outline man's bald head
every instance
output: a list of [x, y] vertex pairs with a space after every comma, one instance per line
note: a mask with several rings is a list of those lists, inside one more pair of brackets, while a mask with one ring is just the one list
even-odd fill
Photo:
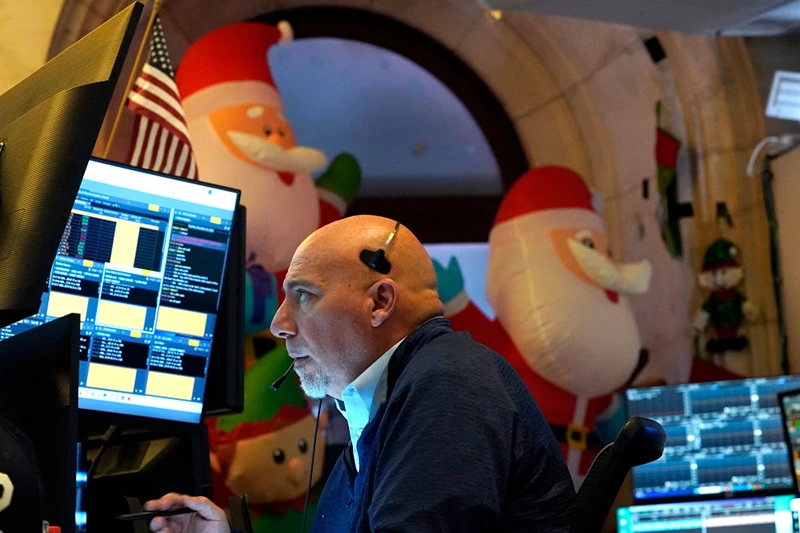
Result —
[[421, 242], [402, 223], [385, 251], [385, 257], [391, 265], [391, 271], [385, 275], [372, 269], [359, 259], [362, 250], [376, 251], [382, 247], [398, 222], [386, 218], [369, 215], [358, 215], [333, 222], [312, 233], [298, 248], [292, 262], [310, 261], [317, 267], [321, 268], [323, 276], [329, 281], [343, 281], [355, 287], [366, 287], [383, 278], [389, 278], [397, 284], [400, 291], [399, 311], [403, 322], [415, 326], [432, 316], [443, 313], [443, 307], [438, 295], [436, 274], [431, 259]]
[[338, 398], [344, 388], [369, 367], [373, 362], [427, 319], [443, 314], [443, 305], [438, 296], [436, 275], [432, 262], [423, 246], [407, 228], [400, 226], [385, 251], [385, 257], [392, 267], [386, 275], [376, 271], [360, 260], [361, 251], [381, 249], [397, 222], [374, 216], [356, 216], [347, 218], [327, 225], [313, 233], [296, 250], [288, 270], [284, 284], [286, 298], [273, 319], [271, 330], [273, 334], [284, 339], [290, 356], [296, 359], [295, 372], [300, 376], [303, 389], [312, 397], [321, 397], [328, 394]]

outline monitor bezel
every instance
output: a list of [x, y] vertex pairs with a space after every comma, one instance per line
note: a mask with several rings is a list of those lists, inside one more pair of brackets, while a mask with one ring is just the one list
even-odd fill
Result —
[[[204, 389], [203, 400], [196, 422], [179, 421], [167, 418], [138, 415], [124, 414], [113, 411], [80, 408], [80, 398], [78, 398], [78, 406], [83, 426], [85, 430], [101, 429], [113, 424], [122, 427], [131, 427], [144, 428], [156, 431], [167, 430], [176, 424], [182, 427], [192, 426], [203, 423], [204, 419], [205, 395], [205, 386]], [[171, 180], [189, 183], [235, 193], [237, 198], [232, 211], [235, 218], [240, 212], [241, 190], [205, 181], [194, 180], [134, 166], [93, 156], [89, 160], [87, 167], [93, 162], [105, 164], [144, 174], [152, 175]], [[226, 251], [221, 279], [220, 294], [220, 302], [228, 265], [228, 259], [231, 243], [229, 242]], [[214, 345], [212, 336], [212, 352]]]
[[[635, 488], [633, 484], [633, 468], [631, 474], [631, 481], [632, 503], [637, 506], [654, 504], [665, 504], [685, 502], [723, 501], [764, 496], [778, 496], [798, 493], [798, 482], [795, 475], [792, 475], [793, 488], [785, 488], [765, 489], [705, 494], [679, 495], [665, 497], [647, 498], [637, 498]], [[773, 380], [783, 378], [800, 378], [800, 374], [792, 374], [788, 375], [775, 375], [744, 377], [736, 379], [681, 383], [645, 387], [630, 387], [625, 390], [625, 408], [626, 416], [630, 418], [630, 408], [629, 391], [641, 391], [661, 389], [674, 389], [678, 387], [693, 386], [704, 386], [718, 384], [734, 384], [738, 382], [744, 382], [758, 380]], [[784, 441], [787, 447], [786, 460], [791, 462], [791, 450], [784, 436]], [[780, 398], [781, 393], [777, 393], [778, 404], [781, 409], [781, 421], [782, 419], [782, 406]], [[789, 469], [794, 474], [794, 467]]]

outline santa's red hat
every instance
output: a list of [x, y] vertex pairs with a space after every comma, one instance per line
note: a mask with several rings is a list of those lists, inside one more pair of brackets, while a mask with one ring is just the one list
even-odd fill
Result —
[[267, 60], [267, 54], [270, 47], [276, 44], [292, 41], [292, 27], [286, 22], [280, 22], [277, 27], [268, 24], [247, 22], [229, 25], [212, 31], [199, 39], [187, 50], [178, 68], [175, 79], [182, 99], [186, 99], [204, 89], [221, 83], [243, 81], [258, 81], [275, 86]]
[[532, 169], [528, 171], [514, 183], [505, 196], [501, 204], [495, 219], [495, 226], [520, 216], [540, 211], [558, 209], [582, 209], [596, 213], [596, 203], [599, 199], [593, 195], [581, 177], [575, 172], [567, 168], [556, 166], [547, 166]]

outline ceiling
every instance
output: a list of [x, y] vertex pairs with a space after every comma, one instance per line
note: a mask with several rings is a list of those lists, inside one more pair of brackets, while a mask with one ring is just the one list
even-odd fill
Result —
[[302, 38], [283, 46], [270, 47], [269, 63], [284, 104], [284, 109], [299, 144], [320, 149], [331, 159], [343, 151], [352, 153], [361, 164], [363, 176], [360, 197], [423, 196], [501, 195], [503, 187], [496, 159], [482, 131], [463, 103], [438, 79], [415, 63], [393, 52], [367, 43], [335, 38]]
[[800, 33], [800, 0], [559, 0], [477, 0], [493, 10], [518, 9], [629, 25], [647, 28], [697, 34], [740, 36], [762, 36]]

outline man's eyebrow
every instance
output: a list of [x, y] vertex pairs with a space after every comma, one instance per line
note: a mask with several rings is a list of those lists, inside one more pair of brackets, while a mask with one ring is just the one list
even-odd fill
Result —
[[309, 281], [301, 279], [295, 280], [285, 280], [284, 285], [284, 292], [288, 292], [297, 288], [305, 288], [318, 289], [317, 285]]

